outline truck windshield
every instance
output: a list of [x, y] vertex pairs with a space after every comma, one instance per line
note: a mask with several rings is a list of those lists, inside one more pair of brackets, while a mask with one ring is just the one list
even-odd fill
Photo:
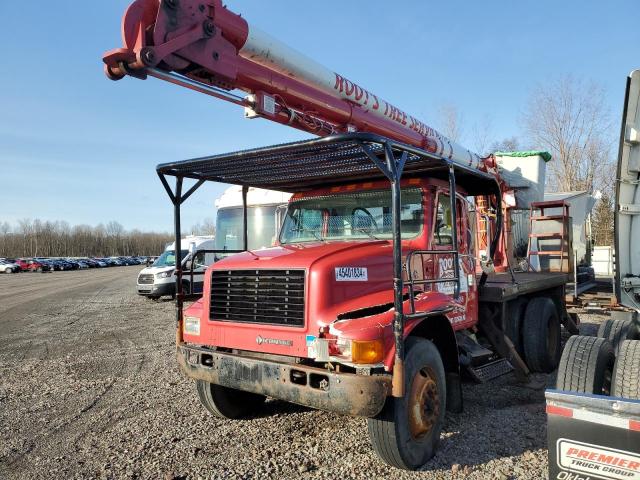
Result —
[[[167, 250], [154, 262], [152, 266], [156, 267], [160, 267], [175, 266], [175, 250]], [[181, 258], [184, 260], [189, 253], [189, 250], [181, 250]]]
[[[247, 207], [248, 229], [248, 248], [252, 250], [269, 247], [275, 243], [277, 225], [276, 224], [276, 214], [277, 206], [272, 205], [252, 206]], [[244, 249], [243, 240], [243, 207], [220, 208], [217, 213], [215, 242], [217, 250], [240, 250]]]
[[[280, 243], [283, 244], [331, 240], [392, 239], [391, 191], [387, 189], [384, 190], [340, 193], [331, 195], [304, 198], [290, 202], [280, 236]], [[403, 188], [401, 195], [401, 231], [404, 239], [413, 238], [420, 234], [423, 224], [422, 194], [420, 188]]]

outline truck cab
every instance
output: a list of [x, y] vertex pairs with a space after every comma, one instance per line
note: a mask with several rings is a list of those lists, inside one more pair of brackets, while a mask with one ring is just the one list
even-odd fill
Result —
[[[199, 335], [194, 336], [185, 330], [185, 341], [203, 344], [324, 361], [322, 343], [328, 350], [328, 359], [351, 368], [364, 362], [350, 342], [366, 341], [376, 352], [370, 365], [390, 372], [393, 364], [393, 292], [388, 283], [393, 276], [390, 192], [384, 182], [367, 182], [320, 189], [294, 194], [288, 206], [276, 246], [233, 255], [211, 266], [206, 275], [205, 290], [209, 295], [203, 299], [202, 308], [212, 316], [199, 324]], [[406, 299], [407, 308], [419, 311], [439, 309], [456, 330], [470, 327], [477, 322], [478, 308], [476, 272], [475, 229], [472, 206], [461, 189], [456, 194], [459, 255], [458, 268], [454, 267], [452, 220], [448, 184], [438, 180], [413, 178], [402, 181], [401, 219], [403, 256], [416, 251], [434, 251], [428, 254], [412, 254], [412, 278], [418, 280], [460, 276], [462, 280], [458, 298], [454, 298], [454, 281], [414, 287], [412, 302]], [[406, 327], [409, 332], [417, 323], [409, 322]]]

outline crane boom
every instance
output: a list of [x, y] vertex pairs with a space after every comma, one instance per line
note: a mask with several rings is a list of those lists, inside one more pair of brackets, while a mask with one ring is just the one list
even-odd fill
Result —
[[[340, 74], [336, 73], [249, 24], [245, 19], [226, 8], [220, 0], [135, 0], [125, 12], [122, 22], [123, 47], [104, 54], [105, 72], [110, 79], [117, 80], [129, 75], [143, 79], [150, 75], [244, 106], [247, 117], [262, 117], [321, 136], [350, 131], [364, 131], [380, 134], [437, 154], [463, 165], [484, 170], [494, 170], [490, 160], [483, 161], [479, 156], [441, 134], [426, 124]], [[240, 90], [249, 94], [244, 97], [233, 94], [232, 90]]]

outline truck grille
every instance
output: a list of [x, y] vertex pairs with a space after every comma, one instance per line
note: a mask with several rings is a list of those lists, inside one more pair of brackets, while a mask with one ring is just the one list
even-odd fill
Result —
[[138, 284], [153, 284], [154, 282], [154, 278], [153, 274], [140, 274], [138, 277]]
[[212, 319], [231, 321], [281, 325], [304, 326], [305, 270], [214, 270], [212, 274], [210, 315]]

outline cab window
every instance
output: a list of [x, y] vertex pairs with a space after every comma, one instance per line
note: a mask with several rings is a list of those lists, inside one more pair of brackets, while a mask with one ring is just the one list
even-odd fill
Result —
[[449, 195], [439, 193], [438, 198], [435, 221], [434, 234], [434, 245], [441, 246], [452, 246], [453, 242], [452, 235], [452, 219], [450, 199]]

